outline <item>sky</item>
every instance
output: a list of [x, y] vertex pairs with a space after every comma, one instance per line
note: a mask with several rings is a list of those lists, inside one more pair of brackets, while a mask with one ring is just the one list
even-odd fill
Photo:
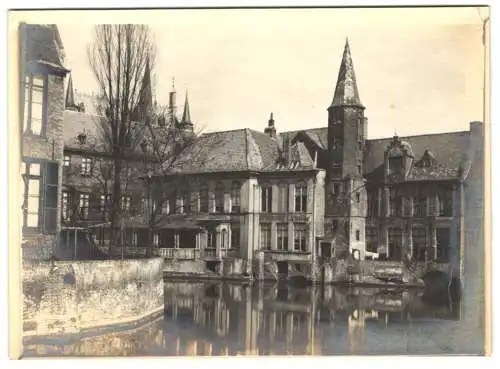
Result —
[[121, 11], [111, 15], [106, 11], [48, 12], [35, 18], [40, 23], [57, 23], [65, 48], [67, 68], [71, 70], [74, 88], [82, 92], [97, 92], [94, 78], [87, 62], [86, 47], [92, 40], [92, 29], [95, 24], [114, 22], [143, 22], [151, 27], [158, 50], [155, 75], [155, 97], [158, 102], [166, 105], [174, 76], [180, 113], [188, 90], [192, 121], [204, 132], [245, 128], [263, 131], [272, 111], [278, 132], [327, 126], [327, 108], [332, 100], [346, 36], [349, 40], [361, 101], [366, 107], [369, 138], [430, 133], [467, 130], [470, 121], [483, 120], [483, 54], [481, 17], [478, 8], [387, 9], [261, 9]]

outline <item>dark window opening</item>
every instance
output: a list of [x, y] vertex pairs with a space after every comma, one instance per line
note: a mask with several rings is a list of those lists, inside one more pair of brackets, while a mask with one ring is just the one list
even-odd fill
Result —
[[215, 189], [215, 211], [218, 213], [223, 213], [224, 211], [224, 186], [222, 182], [218, 182]]
[[366, 250], [369, 252], [377, 253], [378, 251], [378, 237], [377, 228], [375, 227], [366, 227], [365, 235], [366, 241]]
[[262, 195], [261, 202], [262, 212], [272, 212], [272, 188], [269, 186], [265, 186], [267, 187], [262, 187]]
[[403, 156], [397, 156], [395, 157], [390, 157], [389, 160], [389, 174], [398, 175], [402, 174], [404, 169], [404, 160]]
[[234, 213], [238, 213], [240, 212], [241, 200], [241, 186], [239, 182], [235, 181], [232, 183], [231, 192], [231, 212]]
[[413, 248], [412, 259], [419, 261], [425, 261], [426, 259], [427, 239], [427, 235], [426, 228], [422, 227], [413, 227], [412, 230], [412, 238]]
[[450, 228], [437, 228], [436, 231], [437, 254], [437, 260], [440, 262], [449, 262], [450, 256]]
[[205, 183], [200, 189], [200, 194], [199, 192], [200, 200], [200, 212], [205, 213], [207, 213], [209, 210], [208, 187]]

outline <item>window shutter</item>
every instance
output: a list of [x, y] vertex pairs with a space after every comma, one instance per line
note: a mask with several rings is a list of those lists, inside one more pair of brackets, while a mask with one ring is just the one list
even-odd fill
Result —
[[47, 233], [55, 233], [57, 228], [57, 216], [58, 194], [58, 189], [59, 167], [58, 163], [45, 163], [44, 168], [44, 192], [43, 223], [44, 231]]

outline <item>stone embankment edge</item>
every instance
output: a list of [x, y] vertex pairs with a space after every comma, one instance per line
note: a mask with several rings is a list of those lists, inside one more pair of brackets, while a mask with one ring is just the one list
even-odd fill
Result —
[[[93, 331], [97, 331], [95, 335], [110, 333], [104, 331], [114, 328], [123, 328], [119, 330], [126, 330], [126, 326], [131, 325], [130, 329], [135, 328], [139, 325], [145, 324], [150, 320], [152, 320], [164, 312], [164, 305], [161, 306], [144, 314], [137, 316], [108, 321], [101, 324], [89, 324], [80, 326], [79, 332], [57, 333], [38, 335], [36, 330], [27, 331], [23, 332], [23, 339], [38, 338], [38, 339], [51, 338], [67, 337], [79, 335], [83, 335], [86, 333]], [[105, 332], [98, 332], [103, 331]]]

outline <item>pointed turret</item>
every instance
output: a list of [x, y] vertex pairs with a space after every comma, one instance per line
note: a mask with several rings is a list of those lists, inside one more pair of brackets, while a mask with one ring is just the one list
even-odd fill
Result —
[[153, 99], [152, 95], [151, 78], [151, 73], [149, 61], [147, 61], [145, 68], [138, 101], [136, 117], [137, 120], [142, 121], [146, 120], [148, 116], [152, 115]]
[[272, 138], [274, 138], [276, 137], [276, 133], [275, 122], [273, 117], [273, 113], [271, 111], [270, 117], [268, 121], [268, 125], [265, 129], [264, 132]]
[[190, 115], [190, 111], [188, 97], [188, 93], [186, 92], [185, 100], [184, 109], [181, 122], [184, 125], [188, 124], [190, 125], [192, 124]]
[[72, 77], [71, 74], [69, 77], [67, 90], [66, 94], [65, 105], [65, 109], [68, 110], [74, 110], [76, 111], [78, 107], [77, 106], [75, 102], [74, 92], [73, 88]]
[[189, 106], [188, 95], [186, 91], [184, 109], [181, 121], [179, 125], [179, 128], [185, 133], [192, 134], [193, 130], [193, 124], [191, 120], [190, 114], [190, 110]]
[[334, 95], [333, 100], [330, 106], [332, 107], [347, 106], [354, 106], [363, 107], [359, 97], [355, 74], [348, 39], [346, 39], [344, 50]]
[[170, 92], [169, 93], [168, 116], [168, 120], [171, 125], [177, 125], [178, 122], [176, 114], [176, 99], [175, 82], [175, 78], [176, 77], [172, 78], [172, 88]]

